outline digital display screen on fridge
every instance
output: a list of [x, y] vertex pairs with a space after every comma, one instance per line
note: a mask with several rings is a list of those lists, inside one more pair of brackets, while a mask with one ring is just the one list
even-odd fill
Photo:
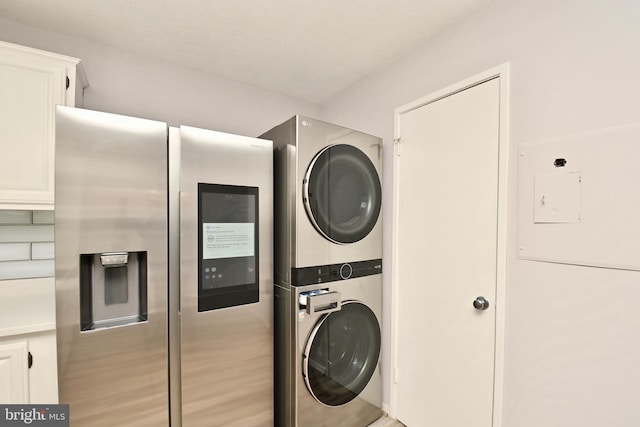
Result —
[[207, 260], [212, 259], [234, 258], [241, 257], [252, 257], [255, 255], [254, 238], [254, 233], [255, 223], [203, 223], [203, 259]]
[[258, 187], [250, 187], [199, 183], [198, 187], [199, 223], [199, 267], [198, 312], [258, 302], [259, 298], [258, 283]]

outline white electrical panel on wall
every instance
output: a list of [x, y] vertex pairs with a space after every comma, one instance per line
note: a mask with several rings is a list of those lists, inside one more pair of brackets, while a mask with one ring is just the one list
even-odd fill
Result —
[[581, 198], [580, 196], [581, 172], [571, 172], [565, 173], [534, 175], [534, 223], [576, 223], [580, 222], [580, 214]]
[[520, 258], [551, 262], [623, 269], [640, 270], [640, 123], [626, 126], [606, 129], [584, 134], [546, 141], [521, 144], [519, 148], [518, 183], [518, 253]]

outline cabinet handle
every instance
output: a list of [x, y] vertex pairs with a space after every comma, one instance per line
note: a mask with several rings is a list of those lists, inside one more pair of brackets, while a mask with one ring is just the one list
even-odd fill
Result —
[[33, 365], [33, 356], [31, 352], [28, 352], [28, 368], [31, 369]]

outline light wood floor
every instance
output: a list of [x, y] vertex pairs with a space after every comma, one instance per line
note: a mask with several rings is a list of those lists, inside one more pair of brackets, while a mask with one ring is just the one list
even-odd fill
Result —
[[379, 419], [370, 425], [369, 427], [405, 427], [403, 424], [398, 421], [383, 416], [383, 417]]

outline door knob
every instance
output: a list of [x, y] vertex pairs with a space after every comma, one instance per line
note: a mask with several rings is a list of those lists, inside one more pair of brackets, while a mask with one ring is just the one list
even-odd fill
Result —
[[473, 307], [478, 310], [485, 310], [489, 308], [489, 301], [488, 301], [482, 296], [478, 296], [473, 302]]

